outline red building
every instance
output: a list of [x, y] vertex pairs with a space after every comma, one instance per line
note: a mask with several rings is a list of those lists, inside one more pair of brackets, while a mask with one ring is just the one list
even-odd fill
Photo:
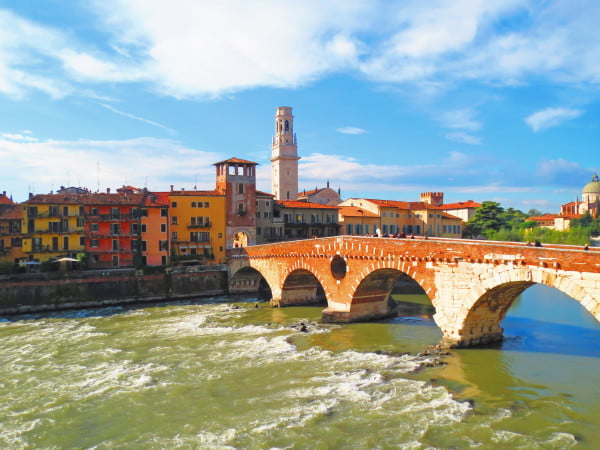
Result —
[[135, 262], [134, 255], [140, 255], [141, 209], [144, 205], [145, 194], [125, 190], [118, 193], [100, 193], [87, 195], [85, 199], [85, 249], [89, 256], [89, 267], [94, 268], [105, 268], [128, 267], [134, 266]]

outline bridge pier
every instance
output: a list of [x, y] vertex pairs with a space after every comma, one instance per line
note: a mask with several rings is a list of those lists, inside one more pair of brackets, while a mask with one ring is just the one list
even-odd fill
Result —
[[325, 323], [343, 323], [360, 322], [385, 319], [397, 315], [397, 305], [392, 301], [383, 300], [385, 301], [348, 305], [346, 304], [337, 304], [330, 302], [328, 307], [322, 313], [322, 321]]

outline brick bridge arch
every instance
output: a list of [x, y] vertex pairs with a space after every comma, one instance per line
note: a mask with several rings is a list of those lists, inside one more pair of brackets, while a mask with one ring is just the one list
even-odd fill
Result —
[[[526, 288], [537, 283], [554, 287], [578, 301], [600, 321], [600, 252], [596, 250], [584, 251], [580, 248], [561, 246], [530, 247], [523, 244], [443, 239], [404, 239], [353, 237], [342, 236], [248, 247], [229, 251], [229, 266], [233, 281], [241, 269], [251, 267], [263, 276], [271, 288], [274, 304], [281, 305], [314, 302], [317, 283], [322, 286], [328, 305], [323, 312], [323, 320], [331, 322], [361, 321], [382, 318], [394, 313], [388, 299], [394, 280], [402, 274], [410, 276], [425, 290], [436, 311], [433, 319], [443, 332], [444, 339], [454, 346], [471, 346], [502, 339], [501, 322], [514, 299]], [[336, 275], [332, 269], [333, 259], [341, 260], [345, 266], [345, 275]]]

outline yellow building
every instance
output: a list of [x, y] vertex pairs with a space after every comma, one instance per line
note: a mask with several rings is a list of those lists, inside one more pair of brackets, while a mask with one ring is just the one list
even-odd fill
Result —
[[203, 261], [207, 263], [224, 264], [226, 259], [225, 254], [226, 244], [225, 231], [226, 225], [225, 220], [226, 194], [216, 191], [173, 191], [169, 193], [169, 229], [171, 233], [171, 262], [175, 263], [179, 261]]
[[23, 215], [23, 233], [22, 250], [28, 260], [42, 262], [63, 257], [76, 257], [78, 252], [83, 252], [85, 247], [84, 226], [85, 219], [84, 208], [78, 194], [48, 194], [31, 196], [29, 200], [21, 204]]
[[348, 234], [366, 235], [375, 234], [381, 236], [385, 236], [401, 234], [412, 235], [410, 234], [459, 238], [462, 234], [463, 223], [461, 219], [445, 212], [438, 207], [425, 202], [408, 202], [388, 200], [352, 198], [340, 203], [340, 221], [343, 233]]

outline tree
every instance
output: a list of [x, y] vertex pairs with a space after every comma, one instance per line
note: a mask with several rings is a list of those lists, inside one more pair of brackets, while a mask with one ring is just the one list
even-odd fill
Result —
[[527, 216], [530, 217], [538, 217], [543, 215], [543, 214], [540, 210], [533, 208], [532, 208], [527, 212]]
[[503, 217], [504, 210], [499, 203], [491, 201], [484, 201], [479, 208], [475, 210], [474, 214], [465, 227], [464, 234], [467, 237], [475, 237], [488, 234], [490, 232], [499, 230], [505, 223], [506, 217]]

